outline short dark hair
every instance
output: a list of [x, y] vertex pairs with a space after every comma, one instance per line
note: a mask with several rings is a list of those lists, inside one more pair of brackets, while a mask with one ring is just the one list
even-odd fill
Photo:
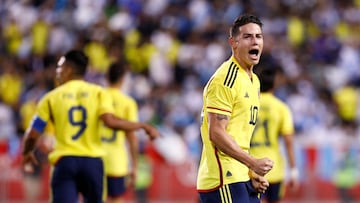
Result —
[[260, 90], [261, 92], [265, 92], [269, 91], [274, 88], [275, 84], [275, 79], [280, 67], [274, 66], [270, 67], [256, 67], [259, 69], [256, 72], [259, 78], [260, 82]]
[[239, 33], [239, 27], [243, 26], [244, 25], [249, 23], [253, 23], [258, 24], [262, 29], [262, 25], [263, 25], [259, 18], [257, 16], [250, 14], [242, 14], [234, 21], [232, 27], [230, 29], [230, 37], [233, 37], [238, 35]]
[[128, 70], [128, 67], [126, 62], [122, 61], [119, 61], [115, 62], [110, 65], [108, 70], [106, 74], [106, 77], [110, 84], [113, 84], [120, 80], [125, 74]]
[[70, 50], [64, 55], [65, 59], [65, 63], [69, 63], [73, 70], [74, 70], [75, 74], [83, 76], [86, 74], [88, 64], [89, 60], [88, 58], [83, 51], [77, 50]]

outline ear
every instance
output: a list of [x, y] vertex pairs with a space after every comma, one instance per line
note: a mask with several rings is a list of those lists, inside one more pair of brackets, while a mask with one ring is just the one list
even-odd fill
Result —
[[237, 46], [237, 42], [233, 37], [229, 37], [228, 40], [229, 45], [233, 48], [235, 48]]
[[67, 78], [69, 78], [73, 73], [73, 69], [71, 67], [67, 66], [69, 64], [65, 64], [63, 70], [63, 76]]

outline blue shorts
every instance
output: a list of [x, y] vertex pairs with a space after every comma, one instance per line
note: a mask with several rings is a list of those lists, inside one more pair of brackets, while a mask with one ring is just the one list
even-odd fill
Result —
[[85, 203], [103, 203], [103, 180], [104, 174], [103, 163], [101, 158], [80, 157], [72, 156], [65, 156], [60, 159], [55, 165], [52, 173], [51, 182], [51, 189], [52, 203], [74, 203], [78, 202], [78, 196], [81, 192]]
[[278, 201], [282, 199], [284, 192], [283, 194], [284, 188], [284, 184], [279, 182], [280, 183], [271, 183], [265, 192], [262, 196], [261, 198], [263, 198], [269, 201], [269, 202], [273, 202]]
[[254, 189], [251, 183], [251, 181], [246, 181], [248, 182], [240, 182], [222, 186], [222, 187], [214, 191], [208, 192], [199, 192], [199, 196], [202, 203], [256, 203], [260, 203], [259, 193]]
[[126, 192], [125, 177], [107, 177], [107, 191], [108, 197], [112, 197], [113, 198], [118, 197], [122, 195]]

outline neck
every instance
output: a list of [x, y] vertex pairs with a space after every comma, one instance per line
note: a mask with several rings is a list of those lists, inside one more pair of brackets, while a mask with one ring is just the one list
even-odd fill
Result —
[[80, 76], [75, 76], [67, 79], [61, 80], [63, 81], [58, 81], [56, 82], [56, 86], [58, 86], [66, 83], [70, 81], [77, 80], [84, 80], [84, 78]]
[[251, 80], [252, 79], [253, 65], [249, 65], [245, 63], [234, 55], [234, 57], [235, 59], [242, 69], [244, 69], [249, 76]]
[[71, 77], [66, 81], [75, 80], [84, 80], [84, 77], [83, 76], [79, 76], [75, 75]]
[[121, 89], [122, 85], [122, 81], [118, 81], [118, 82], [111, 84], [109, 84], [109, 87], [119, 89]]

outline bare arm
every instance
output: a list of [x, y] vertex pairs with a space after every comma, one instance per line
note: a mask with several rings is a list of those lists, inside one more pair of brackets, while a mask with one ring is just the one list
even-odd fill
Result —
[[112, 114], [108, 113], [105, 113], [100, 116], [101, 119], [107, 127], [118, 130], [131, 131], [140, 129], [144, 129], [151, 139], [153, 139], [160, 136], [160, 134], [156, 128], [148, 124], [139, 122], [133, 122], [118, 118]]
[[242, 149], [237, 144], [226, 131], [226, 127], [229, 121], [229, 117], [225, 115], [218, 114], [212, 113], [208, 113], [209, 121], [209, 137], [210, 141], [214, 144], [216, 148], [220, 150], [226, 154], [242, 163], [252, 170], [261, 175], [265, 175], [269, 171], [271, 170], [273, 163], [270, 159], [266, 158], [260, 159], [256, 159], [251, 156]]
[[126, 138], [129, 145], [129, 149], [132, 162], [132, 168], [134, 169], [136, 168], [138, 152], [139, 150], [138, 140], [136, 135], [134, 131], [128, 131], [126, 134]]
[[287, 136], [283, 136], [286, 150], [289, 163], [290, 168], [296, 168], [295, 161], [295, 157], [293, 143], [293, 135], [285, 135]]
[[23, 147], [22, 154], [23, 156], [22, 163], [26, 172], [33, 172], [33, 168], [32, 166], [33, 164], [37, 165], [38, 163], [33, 153], [34, 150], [41, 135], [39, 132], [32, 128], [29, 128], [25, 133], [23, 140]]
[[291, 188], [291, 189], [295, 190], [297, 189], [299, 184], [298, 181], [299, 172], [296, 166], [295, 160], [294, 147], [294, 143], [293, 145], [294, 139], [293, 135], [285, 135], [284, 137], [283, 135], [286, 151], [290, 168], [290, 179], [289, 184]]
[[131, 175], [130, 185], [133, 186], [135, 185], [136, 173], [137, 169], [138, 157], [138, 148], [139, 148], [138, 144], [138, 140], [136, 135], [134, 131], [128, 131], [126, 134], [126, 138], [129, 145], [130, 156], [131, 160], [131, 172], [130, 177]]
[[145, 124], [137, 122], [131, 122], [124, 119], [121, 119], [109, 113], [105, 113], [100, 116], [101, 119], [107, 127], [114, 129], [119, 130], [129, 131], [136, 130], [144, 128]]

